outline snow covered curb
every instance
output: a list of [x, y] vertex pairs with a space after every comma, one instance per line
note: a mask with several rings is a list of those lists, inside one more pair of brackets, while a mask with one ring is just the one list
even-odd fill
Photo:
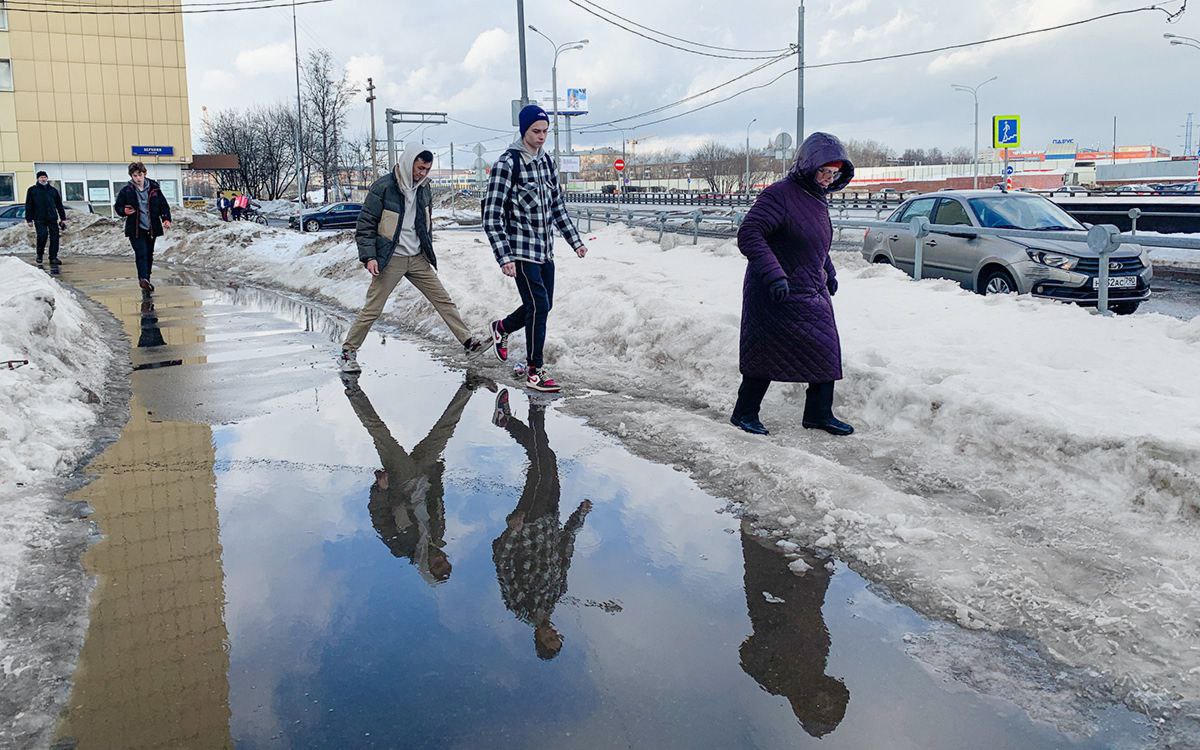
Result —
[[47, 488], [87, 452], [112, 354], [107, 346], [98, 345], [101, 329], [70, 292], [42, 272], [12, 257], [0, 257], [0, 361], [29, 359], [29, 364], [11, 370], [0, 365], [0, 510], [0, 616], [5, 610], [5, 601], [14, 584], [30, 545], [38, 544], [53, 523], [47, 513], [55, 494]]
[[[609, 226], [587, 236], [592, 254], [582, 261], [562, 252], [547, 354], [556, 375], [575, 388], [589, 386], [621, 395], [578, 400], [578, 408], [641, 452], [685, 466], [703, 484], [743, 503], [788, 542], [828, 548], [920, 610], [974, 628], [1027, 633], [1060, 661], [1093, 670], [1135, 705], [1187, 713], [1200, 704], [1200, 400], [1193, 381], [1200, 368], [1200, 318], [1185, 322], [1156, 314], [1104, 319], [1079, 308], [1025, 297], [978, 297], [946, 281], [913, 282], [889, 267], [868, 264], [852, 252], [835, 255], [842, 287], [835, 301], [845, 353], [847, 379], [838, 385], [838, 412], [859, 428], [858, 436], [842, 441], [798, 428], [802, 387], [775, 386], [762, 413], [774, 433], [764, 440], [738, 433], [725, 423], [737, 385], [737, 346], [743, 261], [730, 240], [657, 244], [654, 233]], [[308, 237], [252, 225], [181, 216], [180, 227], [160, 243], [159, 257], [286, 289], [354, 311], [361, 305], [368, 282], [347, 232]], [[481, 233], [445, 232], [436, 237], [441, 276], [469, 323], [479, 329], [518, 303], [512, 283], [500, 275]], [[385, 321], [449, 345], [450, 335], [432, 309], [409, 285], [401, 285], [385, 312]], [[99, 225], [70, 251], [128, 255], [128, 245], [115, 228]], [[27, 246], [27, 240], [0, 231], [0, 248]]]

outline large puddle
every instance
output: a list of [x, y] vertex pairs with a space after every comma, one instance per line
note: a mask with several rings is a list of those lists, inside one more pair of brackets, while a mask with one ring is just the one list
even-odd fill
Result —
[[563, 401], [531, 399], [521, 390], [448, 368], [410, 340], [373, 333], [361, 353], [365, 374], [345, 383], [332, 368], [332, 352], [344, 323], [279, 295], [226, 287], [162, 270], [153, 302], [143, 301], [129, 278], [132, 262], [78, 261], [64, 266], [63, 277], [114, 310], [136, 345], [132, 416], [119, 441], [90, 465], [97, 479], [76, 495], [92, 504], [103, 539], [87, 553], [86, 565], [98, 578], [87, 637], [57, 742], [80, 747], [683, 748], [1064, 748], [1138, 745], [1146, 730], [1124, 709], [1109, 709], [1091, 737], [1066, 737], [1010, 704], [943, 681], [905, 653], [904, 636], [929, 631], [928, 622], [875, 594], [844, 565], [806, 557], [813, 570], [796, 576], [785, 558], [678, 471], [637, 458], [562, 410]]

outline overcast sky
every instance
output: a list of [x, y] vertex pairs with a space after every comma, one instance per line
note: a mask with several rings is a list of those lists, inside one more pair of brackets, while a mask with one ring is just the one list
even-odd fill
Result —
[[[1113, 115], [1117, 115], [1120, 144], [1154, 143], [1180, 154], [1187, 113], [1197, 112], [1196, 140], [1200, 140], [1200, 95], [1196, 83], [1200, 49], [1168, 45], [1163, 32], [1200, 37], [1200, 4], [1170, 26], [1161, 12], [1148, 12], [952, 53], [806, 72], [806, 130], [828, 130], [843, 138], [873, 138], [896, 148], [971, 146], [971, 95], [952, 91], [951, 83], [975, 84], [997, 74], [980, 92], [981, 143], [986, 142], [991, 114], [1022, 114], [1025, 147], [1041, 149], [1053, 138], [1074, 138], [1083, 145], [1111, 146]], [[453, 118], [495, 129], [510, 126], [510, 100], [519, 96], [515, 0], [335, 0], [298, 8], [300, 52], [324, 45], [357, 82], [375, 78], [380, 138], [384, 108], [446, 111]], [[1143, 0], [807, 0], [807, 64], [875, 56], [983, 39], [1141, 6]], [[604, 23], [565, 0], [525, 0], [526, 20], [560, 43], [585, 37], [591, 41], [584, 50], [564, 52], [559, 59], [559, 86], [588, 88], [592, 113], [574, 120], [579, 127], [642, 112], [700, 91], [750, 70], [762, 61], [706, 58], [661, 46]], [[214, 110], [294, 97], [291, 11], [277, 9], [234, 14], [188, 15], [185, 25], [193, 127], [198, 129], [202, 106]], [[796, 41], [795, 0], [595, 0], [638, 23], [707, 44], [751, 49], [780, 48]], [[795, 132], [796, 77], [793, 72], [772, 85], [677, 120], [628, 131], [640, 150], [689, 149], [711, 137], [732, 145], [744, 143], [748, 121], [755, 146], [781, 131]], [[426, 129], [426, 143], [440, 150], [484, 140], [492, 151], [505, 145], [506, 135], [453, 124]], [[529, 88], [549, 90], [551, 55], [548, 41], [528, 32]], [[796, 63], [790, 58], [705, 98], [662, 113], [674, 114], [775, 77]], [[361, 97], [350, 118], [352, 135], [367, 132], [370, 119]], [[575, 137], [575, 147], [620, 143], [620, 132]]]

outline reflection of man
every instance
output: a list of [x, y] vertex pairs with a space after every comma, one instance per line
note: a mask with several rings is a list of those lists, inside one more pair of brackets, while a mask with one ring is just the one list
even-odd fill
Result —
[[583, 500], [564, 525], [559, 522], [560, 487], [555, 453], [549, 448], [545, 430], [545, 405], [529, 402], [528, 426], [511, 416], [507, 390], [500, 390], [493, 422], [503, 428], [525, 449], [529, 462], [525, 486], [516, 508], [506, 519], [507, 528], [493, 543], [493, 558], [502, 597], [507, 608], [520, 620], [534, 627], [535, 650], [540, 659], [553, 659], [562, 650], [563, 638], [550, 620], [557, 602], [567, 591], [567, 574], [573, 554], [575, 538], [592, 506], [591, 500]]
[[369, 513], [380, 538], [395, 557], [407, 558], [417, 568], [422, 578], [431, 586], [450, 578], [452, 566], [444, 548], [445, 520], [442, 453], [453, 434], [472, 392], [482, 381], [468, 380], [456, 392], [442, 415], [429, 432], [409, 453], [396, 441], [353, 376], [344, 376], [345, 392], [354, 411], [373, 439], [383, 468], [375, 472], [376, 480], [370, 490]]
[[753, 632], [740, 647], [741, 667], [768, 692], [786, 698], [804, 730], [818, 739], [836, 729], [844, 717], [850, 693], [843, 682], [824, 673], [831, 641], [821, 610], [831, 576], [821, 561], [805, 558], [813, 568], [801, 576], [789, 571], [786, 558], [749, 535], [747, 525], [743, 522], [742, 541], [745, 569], [745, 591]]

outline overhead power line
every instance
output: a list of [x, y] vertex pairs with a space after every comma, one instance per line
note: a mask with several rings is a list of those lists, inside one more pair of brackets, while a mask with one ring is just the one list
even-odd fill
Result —
[[694, 46], [726, 52], [753, 54], [778, 54], [790, 51], [792, 46], [772, 49], [742, 49], [718, 46], [706, 44], [671, 35], [636, 22], [590, 0], [582, 0], [588, 5], [638, 28], [663, 37]]
[[[1177, 20], [1186, 10], [1187, 0], [1182, 0], [1179, 10], [1173, 12], [1159, 4], [1113, 12], [1058, 25], [974, 41], [908, 52], [850, 60], [811, 64], [803, 66], [805, 70], [812, 70], [906, 58], [974, 47], [1078, 26], [1125, 15], [1157, 11], [1164, 13], [1169, 23]], [[617, 132], [622, 128], [604, 130], [597, 129], [605, 126], [649, 116], [698, 98], [743, 79], [792, 55], [788, 53], [705, 91], [650, 110], [582, 128], [579, 133]], [[626, 129], [634, 129], [675, 119], [706, 109], [710, 106], [728, 101], [742, 94], [771, 85], [798, 68], [792, 68], [767, 83], [743, 89], [725, 98], [671, 117], [630, 125]]]
[[67, 6], [61, 3], [38, 2], [38, 0], [7, 0], [3, 6], [10, 12], [18, 12], [59, 15], [105, 15], [136, 16], [241, 12], [278, 8], [288, 8], [333, 2], [333, 0], [298, 0], [294, 2], [277, 2], [273, 4], [239, 4], [233, 7], [196, 7], [205, 4], [197, 3], [151, 6], [153, 5], [134, 5], [118, 6], [81, 4], [74, 6]]
[[[719, 54], [711, 53], [685, 47], [653, 37], [624, 25], [620, 22], [603, 15], [587, 7], [578, 0], [568, 0], [574, 5], [584, 11], [608, 23], [640, 37], [667, 47], [697, 55], [722, 59], [748, 60], [761, 59], [771, 59], [775, 54], [754, 56]], [[790, 49], [789, 54], [795, 54], [796, 50]]]

